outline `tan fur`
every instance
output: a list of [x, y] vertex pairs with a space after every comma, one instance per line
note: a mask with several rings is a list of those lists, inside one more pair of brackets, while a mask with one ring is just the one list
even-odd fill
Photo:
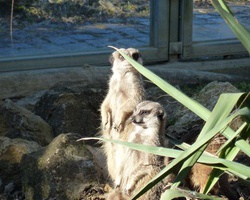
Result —
[[[192, 167], [189, 177], [189, 182], [192, 188], [197, 189], [201, 194], [204, 190], [209, 177], [212, 171], [212, 167], [205, 165], [197, 163]], [[230, 200], [237, 199], [236, 195], [234, 193], [231, 189], [228, 180], [227, 181], [228, 177], [227, 174], [223, 174], [215, 185], [210, 192], [212, 194], [217, 195], [219, 191], [230, 199]], [[213, 139], [206, 149], [206, 151], [214, 155], [215, 155], [222, 145], [226, 142], [226, 138], [223, 136], [219, 134]]]
[[[120, 162], [118, 166], [118, 171], [115, 182], [118, 191], [112, 194], [110, 199], [114, 198], [115, 194], [117, 199], [123, 199], [130, 198], [134, 195], [148, 183], [156, 174], [160, 172], [161, 168], [163, 165], [163, 159], [159, 156], [138, 151], [127, 148], [121, 146], [120, 151], [117, 155], [119, 158]], [[144, 101], [138, 104], [131, 118], [131, 122], [127, 124], [121, 139], [130, 142], [153, 146], [162, 146], [164, 142], [164, 134], [166, 122], [166, 114], [163, 108], [159, 103], [148, 101]], [[155, 199], [160, 199], [161, 190], [162, 186], [161, 183], [155, 186], [143, 196], [138, 199], [142, 200]]]
[[[108, 93], [106, 97], [101, 106], [102, 129], [102, 133], [105, 138], [109, 138], [119, 140], [123, 140], [126, 138], [121, 138], [122, 133], [125, 126], [134, 109], [138, 103], [142, 101], [145, 97], [145, 92], [141, 76], [137, 70], [116, 51], [112, 54], [111, 58], [112, 68], [113, 73], [110, 79], [109, 84], [109, 88]], [[110, 143], [104, 143], [104, 150], [106, 154], [107, 160], [107, 166], [109, 175], [114, 182], [118, 172], [117, 169], [120, 162], [119, 157], [123, 150], [122, 146]], [[140, 54], [138, 50], [131, 48], [126, 49], [119, 49], [129, 56], [138, 62], [142, 64], [142, 60]]]
[[[212, 170], [212, 167], [211, 167], [197, 163], [192, 168], [189, 176], [191, 185], [192, 186], [197, 189], [202, 193], [204, 190], [209, 176]], [[206, 149], [206, 151], [212, 154], [216, 154], [216, 153], [224, 142], [225, 142], [225, 138], [223, 137], [217, 137], [212, 140], [212, 141], [208, 146]], [[213, 188], [212, 193], [217, 193], [218, 189], [218, 185], [217, 185]]]

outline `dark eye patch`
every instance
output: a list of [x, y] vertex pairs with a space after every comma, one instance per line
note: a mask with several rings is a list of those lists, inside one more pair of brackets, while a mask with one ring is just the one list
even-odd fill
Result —
[[150, 114], [150, 111], [148, 110], [141, 110], [140, 113], [140, 115], [146, 115]]
[[134, 53], [133, 55], [132, 53], [132, 57], [136, 62], [141, 56], [141, 54], [139, 53]]

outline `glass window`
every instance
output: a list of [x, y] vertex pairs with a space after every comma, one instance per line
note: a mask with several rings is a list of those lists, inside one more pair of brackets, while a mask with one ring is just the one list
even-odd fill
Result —
[[47, 0], [43, 1], [33, 0], [25, 0], [23, 1], [14, 1], [13, 10], [13, 15], [11, 18], [11, 1], [1, 2], [0, 23], [1, 23], [0, 36], [0, 58], [29, 56], [38, 55], [46, 55], [82, 52], [99, 51], [107, 49], [109, 45], [120, 47], [127, 47], [131, 46], [135, 47], [149, 46], [150, 28], [150, 9], [149, 0], [126, 1], [112, 0], [114, 1], [102, 0]]
[[85, 64], [99, 65], [109, 65], [108, 58], [113, 50], [107, 47], [109, 45], [115, 46], [119, 48], [136, 47], [142, 52], [144, 59], [144, 63], [150, 63], [162, 61], [166, 61], [168, 57], [168, 41], [169, 1], [161, 0], [133, 0], [129, 1], [113, 0], [45, 0], [41, 1], [35, 0], [28, 0], [16, 1], [12, 0], [14, 3], [13, 15], [10, 14], [12, 5], [9, 1], [0, 1], [0, 22], [1, 26], [0, 31], [0, 71], [6, 71], [47, 68], [81, 66]]
[[[182, 51], [181, 58], [186, 59], [221, 59], [226, 56], [226, 57], [235, 56], [246, 56], [247, 52], [243, 45], [239, 41], [221, 16], [215, 10], [211, 4], [209, 0], [186, 0], [181, 3], [182, 12], [182, 16], [183, 16], [181, 25], [182, 29], [181, 35], [182, 43]], [[232, 11], [235, 15], [239, 22], [246, 26], [246, 28], [250, 28], [249, 12], [250, 6], [248, 1], [242, 1], [239, 3], [235, 1], [230, 1], [229, 5]]]
[[[199, 41], [220, 40], [236, 38], [235, 35], [224, 20], [214, 8], [211, 3], [207, 0], [197, 0], [194, 2], [193, 17], [193, 36], [192, 34], [193, 41]], [[243, 25], [250, 30], [250, 6], [249, 2], [243, 1], [231, 1], [228, 5], [234, 14], [237, 20]]]

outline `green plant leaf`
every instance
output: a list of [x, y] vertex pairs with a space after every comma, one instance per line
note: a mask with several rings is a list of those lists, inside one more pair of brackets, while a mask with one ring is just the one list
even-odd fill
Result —
[[[203, 137], [208, 132], [217, 125], [218, 125], [227, 117], [234, 107], [242, 95], [241, 93], [237, 94], [222, 94], [219, 98], [209, 118], [203, 128], [196, 141], [193, 145]], [[184, 179], [188, 174], [191, 168], [196, 162], [202, 153], [206, 148], [209, 144], [207, 143], [200, 148], [199, 148], [197, 152], [193, 154], [190, 158], [184, 162], [178, 174], [177, 175], [172, 187], [178, 187], [178, 186]], [[212, 138], [211, 136], [210, 141]]]
[[[229, 7], [224, 0], [218, 0], [219, 3], [223, 9], [233, 16], [234, 16], [233, 12], [231, 11]], [[215, 1], [217, 0], [213, 0], [211, 1]]]
[[[240, 174], [240, 177], [245, 180], [250, 178], [250, 167], [244, 165], [239, 163], [230, 161], [220, 158], [214, 156], [205, 152], [198, 160], [199, 164], [200, 163], [206, 164], [219, 169], [226, 170], [232, 173], [236, 174]], [[142, 144], [126, 142], [122, 141], [109, 139], [107, 138], [90, 137], [88, 138], [82, 138], [77, 141], [92, 140], [98, 140], [106, 142], [111, 142], [117, 144], [123, 145], [135, 150], [142, 151], [147, 153], [151, 153], [156, 155], [169, 157], [174, 158], [176, 158], [180, 156], [184, 151], [180, 150], [168, 148], [152, 146], [142, 145]], [[185, 146], [184, 150], [191, 148], [191, 146], [187, 144], [186, 144], [182, 146], [181, 147]]]
[[[228, 140], [220, 149], [219, 151], [221, 151], [220, 157], [231, 161], [232, 160], [235, 158], [238, 153], [239, 153], [240, 149], [233, 144], [232, 141], [233, 139], [237, 139], [236, 137], [240, 136], [239, 135], [244, 129], [247, 125], [247, 123], [246, 122], [241, 125], [241, 126]], [[224, 172], [223, 171], [218, 169], [213, 169], [209, 177], [206, 185], [204, 189], [204, 193], [207, 194], [213, 187], [219, 179], [220, 175]], [[242, 95], [243, 99], [240, 103], [240, 106], [244, 106], [248, 104], [249, 102], [249, 95], [248, 93], [245, 97], [243, 96]], [[247, 137], [243, 135], [247, 135], [247, 132], [246, 134], [242, 134], [245, 139], [247, 138]], [[229, 96], [227, 95], [226, 97], [230, 98], [230, 94]], [[249, 137], [249, 134], [248, 135]]]
[[168, 200], [181, 197], [185, 197], [187, 199], [198, 199], [215, 200], [221, 200], [224, 198], [220, 198], [212, 196], [206, 195], [192, 191], [185, 190], [177, 188], [172, 189], [167, 190], [162, 194], [161, 199], [162, 200]]

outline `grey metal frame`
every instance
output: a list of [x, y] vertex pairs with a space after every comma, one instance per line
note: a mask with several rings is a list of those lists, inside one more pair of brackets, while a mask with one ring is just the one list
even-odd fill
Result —
[[[7, 71], [13, 71], [33, 69], [51, 68], [62, 67], [70, 67], [83, 66], [87, 64], [92, 65], [108, 65], [108, 58], [112, 50], [107, 48], [107, 50], [103, 51], [84, 52], [72, 53], [68, 53], [53, 55], [42, 55], [0, 59], [0, 72]], [[149, 63], [162, 61], [166, 61], [168, 58], [168, 37], [169, 7], [169, 1], [163, 0], [152, 0], [150, 4], [151, 8], [150, 21], [150, 45], [147, 47], [138, 47], [142, 53], [144, 58], [144, 63]]]

